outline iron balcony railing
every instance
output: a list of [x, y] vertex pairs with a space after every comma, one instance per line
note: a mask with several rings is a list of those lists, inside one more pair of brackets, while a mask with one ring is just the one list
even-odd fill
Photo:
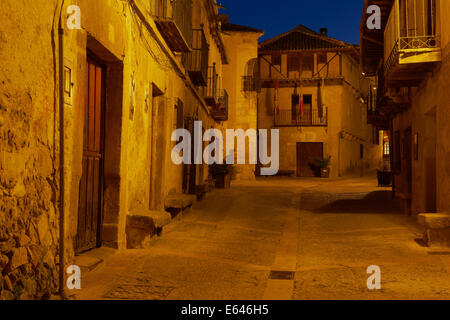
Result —
[[[436, 23], [437, 19], [436, 0], [395, 0], [391, 10], [385, 30], [384, 39], [384, 58], [385, 62], [384, 71], [386, 73], [397, 63], [399, 54], [403, 53], [426, 52], [432, 52], [440, 49], [440, 38], [437, 34]], [[423, 62], [428, 62], [425, 55]]]
[[217, 72], [216, 67], [216, 63], [213, 63], [213, 66], [209, 67], [208, 70], [208, 77], [207, 86], [206, 86], [204, 95], [206, 103], [210, 106], [215, 107], [218, 103], [219, 91], [221, 87], [221, 80]]
[[193, 40], [192, 25], [192, 0], [154, 0], [154, 14], [157, 20], [161, 22], [173, 22], [181, 34], [183, 39], [176, 39], [177, 35], [172, 28], [166, 26], [165, 32], [164, 36], [171, 38], [167, 40], [171, 43], [172, 42], [176, 43], [182, 41], [190, 48], [192, 45]]
[[321, 113], [318, 109], [308, 110], [303, 110], [303, 115], [300, 115], [300, 109], [293, 113], [293, 110], [280, 110], [276, 113], [275, 118], [275, 126], [303, 127], [315, 127], [313, 126], [322, 127], [328, 127], [328, 108], [324, 108]]
[[228, 108], [229, 99], [227, 91], [223, 89], [219, 91], [218, 104], [214, 107], [212, 107], [211, 112], [213, 118], [217, 121], [227, 121], [228, 119], [228, 112], [229, 106]]
[[192, 51], [187, 53], [183, 54], [182, 58], [182, 62], [186, 69], [194, 85], [203, 87], [207, 85], [208, 75], [209, 46], [207, 42], [205, 34], [203, 29], [194, 29], [193, 34]]

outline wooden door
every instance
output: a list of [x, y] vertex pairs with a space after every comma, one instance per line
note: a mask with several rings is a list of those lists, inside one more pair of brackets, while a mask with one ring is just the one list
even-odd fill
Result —
[[317, 177], [317, 170], [315, 166], [315, 159], [320, 158], [318, 159], [323, 159], [323, 143], [297, 143], [297, 177]]
[[102, 211], [103, 153], [104, 145], [103, 141], [104, 111], [104, 89], [105, 71], [99, 63], [92, 59], [88, 58], [87, 66], [88, 70], [88, 86], [86, 107], [85, 111], [84, 132], [82, 174], [79, 190], [78, 229], [76, 244], [76, 250], [78, 253], [92, 249], [100, 245], [100, 231]]

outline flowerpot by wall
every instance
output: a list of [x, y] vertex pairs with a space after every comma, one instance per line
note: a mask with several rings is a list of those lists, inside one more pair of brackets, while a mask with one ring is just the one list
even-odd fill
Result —
[[330, 174], [330, 168], [321, 168], [320, 173], [321, 173], [321, 177], [324, 178], [329, 178]]

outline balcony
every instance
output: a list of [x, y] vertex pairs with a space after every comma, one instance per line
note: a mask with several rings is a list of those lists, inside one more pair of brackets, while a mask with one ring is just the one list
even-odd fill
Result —
[[384, 74], [384, 64], [382, 60], [378, 66], [377, 75], [377, 86], [371, 86], [367, 100], [367, 117], [368, 123], [373, 125], [381, 129], [385, 130], [389, 129], [390, 123], [390, 119], [411, 107], [410, 92], [410, 87], [397, 87], [391, 88], [386, 86]]
[[212, 107], [216, 107], [219, 103], [220, 82], [221, 80], [217, 72], [216, 68], [216, 64], [214, 62], [213, 66], [209, 67], [208, 70], [208, 78], [207, 85], [204, 89], [204, 98], [208, 106]]
[[437, 32], [436, 26], [437, 14], [435, 1], [421, 0], [395, 0], [391, 10], [384, 34], [384, 69], [385, 79], [387, 87], [404, 87], [417, 86], [425, 78], [427, 73], [433, 70], [437, 62], [441, 61], [441, 53], [440, 38]]
[[183, 54], [182, 62], [186, 69], [188, 73], [190, 78], [194, 85], [203, 87], [207, 85], [208, 75], [209, 46], [206, 39], [203, 29], [194, 29], [193, 34], [192, 51], [188, 53]]
[[214, 107], [212, 107], [211, 112], [211, 114], [214, 120], [219, 121], [227, 121], [228, 119], [228, 94], [227, 92], [224, 88], [220, 93], [218, 100], [218, 104]]
[[154, 0], [154, 8], [155, 21], [159, 30], [172, 51], [177, 52], [189, 52], [192, 42], [192, 0], [179, 0], [175, 1], [167, 0]]
[[321, 115], [318, 109], [314, 109], [304, 110], [301, 118], [299, 114], [299, 109], [296, 113], [291, 110], [280, 110], [276, 116], [275, 114], [275, 126], [278, 127], [328, 127], [328, 108], [325, 108]]

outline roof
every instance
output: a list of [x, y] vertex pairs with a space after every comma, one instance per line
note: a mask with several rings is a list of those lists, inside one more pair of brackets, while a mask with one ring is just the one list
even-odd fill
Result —
[[235, 24], [229, 23], [223, 23], [222, 26], [222, 31], [227, 31], [244, 32], [263, 33], [265, 32], [263, 31], [252, 27]]
[[354, 48], [354, 45], [322, 35], [302, 25], [300, 25], [295, 28], [287, 32], [273, 38], [260, 43], [259, 50], [262, 51], [278, 51], [301, 50], [330, 49], [339, 48]]

